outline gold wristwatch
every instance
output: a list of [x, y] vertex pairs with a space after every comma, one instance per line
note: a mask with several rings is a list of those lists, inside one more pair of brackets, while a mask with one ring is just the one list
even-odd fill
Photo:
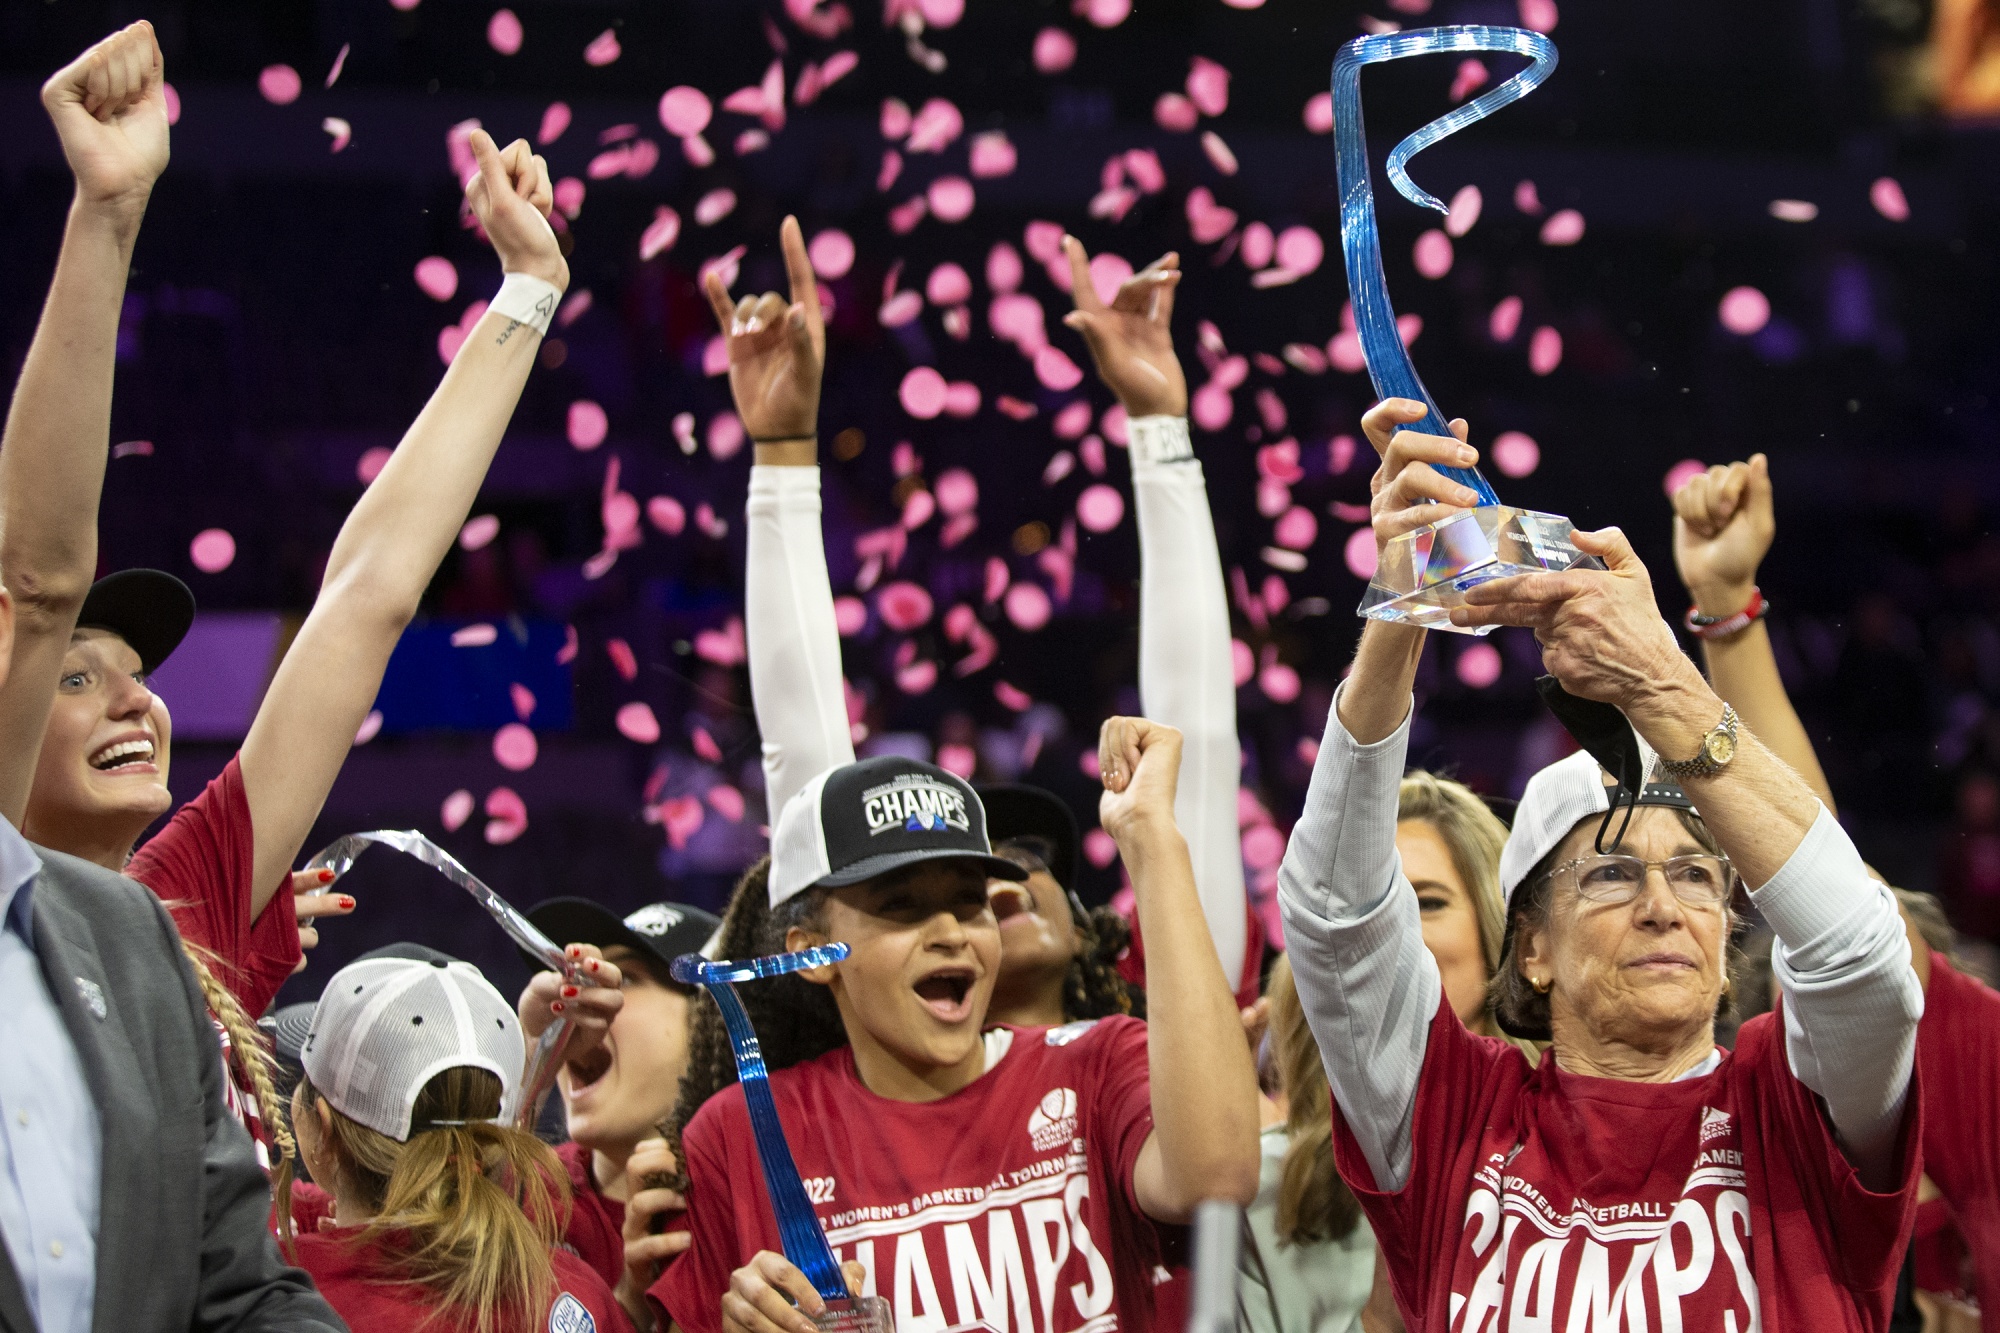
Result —
[[1714, 776], [1730, 763], [1737, 751], [1738, 718], [1732, 706], [1725, 702], [1721, 721], [1703, 736], [1698, 753], [1692, 758], [1684, 760], [1660, 759], [1660, 768], [1678, 784], [1689, 780]]

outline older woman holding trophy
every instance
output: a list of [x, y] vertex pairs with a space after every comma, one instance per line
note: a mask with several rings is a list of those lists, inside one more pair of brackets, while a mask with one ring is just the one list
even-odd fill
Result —
[[[1488, 1330], [1884, 1328], [1917, 1185], [1918, 1097], [1911, 1065], [1921, 1001], [1895, 905], [1813, 792], [1738, 722], [1661, 621], [1646, 571], [1618, 531], [1566, 533], [1562, 552], [1528, 541], [1530, 560], [1439, 561], [1451, 530], [1505, 531], [1459, 422], [1448, 437], [1397, 341], [1367, 333], [1392, 328], [1366, 198], [1365, 146], [1340, 143], [1347, 265], [1371, 370], [1385, 398], [1363, 420], [1383, 463], [1374, 480], [1373, 528], [1384, 559], [1416, 548], [1422, 587], [1374, 596], [1353, 671], [1336, 695], [1307, 799], [1279, 876], [1297, 990], [1323, 1054], [1336, 1103], [1336, 1160], [1373, 1223], [1401, 1306], [1410, 1318], [1464, 1333]], [[1535, 1067], [1518, 1048], [1468, 1033], [1447, 1003], [1395, 850], [1396, 812], [1425, 625], [1471, 632], [1527, 625], [1543, 648], [1545, 699], [1585, 748], [1530, 780], [1501, 859], [1509, 922], [1494, 994], [1503, 1028], [1552, 1043]], [[1554, 64], [1545, 39], [1504, 29], [1444, 29], [1350, 42], [1335, 67], [1336, 125], [1359, 140], [1359, 65], [1431, 50], [1504, 49], [1535, 55], [1537, 66], [1488, 97], [1530, 86]], [[1739, 884], [1777, 935], [1772, 962], [1783, 1010], [1745, 1023], [1733, 1052], [1716, 1048], [1713, 1021], [1729, 1001], [1727, 963]], [[1390, 155], [1391, 176], [1411, 195], [1401, 163], [1437, 134], [1427, 127]]]

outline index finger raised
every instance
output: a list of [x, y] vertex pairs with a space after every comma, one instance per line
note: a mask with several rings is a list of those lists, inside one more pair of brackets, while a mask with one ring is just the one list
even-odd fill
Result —
[[816, 321], [821, 319], [817, 279], [803, 240], [802, 229], [795, 216], [788, 215], [781, 226], [781, 248], [788, 275], [792, 301], [804, 307], [808, 319]]

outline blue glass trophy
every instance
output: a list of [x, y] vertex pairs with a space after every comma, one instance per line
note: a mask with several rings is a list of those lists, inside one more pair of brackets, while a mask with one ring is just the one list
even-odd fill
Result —
[[[1360, 37], [1341, 47], [1333, 67], [1332, 85], [1343, 252], [1359, 341], [1377, 395], [1423, 402], [1427, 415], [1408, 430], [1450, 437], [1448, 424], [1418, 376], [1398, 332], [1382, 265], [1360, 98], [1361, 66], [1425, 54], [1478, 51], [1518, 53], [1534, 63], [1499, 86], [1409, 135], [1390, 152], [1386, 166], [1391, 183], [1409, 201], [1445, 213], [1448, 207], [1410, 180], [1406, 166], [1416, 153], [1528, 93], [1548, 77], [1558, 61], [1555, 46], [1539, 33], [1508, 27], [1461, 25]], [[1573, 568], [1603, 568], [1602, 562], [1575, 549], [1567, 518], [1501, 504], [1488, 481], [1475, 469], [1437, 467], [1436, 471], [1478, 493], [1480, 505], [1394, 539], [1385, 547], [1358, 611], [1366, 617], [1482, 635], [1494, 627], [1464, 628], [1450, 624], [1449, 612], [1474, 585], [1511, 575]]]
[[848, 945], [834, 943], [798, 951], [740, 961], [710, 961], [695, 953], [675, 958], [670, 971], [677, 983], [703, 986], [718, 1006], [728, 1032], [762, 1170], [785, 1256], [806, 1276], [825, 1303], [825, 1312], [815, 1321], [821, 1328], [849, 1333], [893, 1333], [894, 1319], [888, 1302], [877, 1296], [850, 1297], [843, 1275], [810, 1202], [792, 1156], [771, 1093], [758, 1038], [732, 985], [836, 963], [848, 954]]

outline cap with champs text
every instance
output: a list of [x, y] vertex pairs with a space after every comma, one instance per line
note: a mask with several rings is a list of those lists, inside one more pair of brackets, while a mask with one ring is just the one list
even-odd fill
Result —
[[410, 1138], [414, 1105], [429, 1080], [448, 1069], [468, 1066], [488, 1069], [501, 1081], [501, 1117], [511, 1115], [526, 1059], [522, 1032], [513, 1006], [470, 963], [377, 958], [349, 964], [329, 980], [316, 1007], [300, 1058], [315, 1089], [341, 1114], [400, 1143]]
[[969, 783], [936, 765], [888, 754], [837, 767], [815, 777], [785, 804], [773, 836], [768, 900], [773, 907], [810, 888], [848, 886], [925, 860], [972, 859], [987, 876], [1019, 881], [1027, 875], [1019, 865], [991, 853], [984, 808]]

